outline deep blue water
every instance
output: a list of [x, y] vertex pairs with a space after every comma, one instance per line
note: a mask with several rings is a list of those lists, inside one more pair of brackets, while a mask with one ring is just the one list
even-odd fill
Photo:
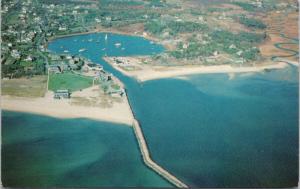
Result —
[[[224, 74], [194, 76], [188, 77], [189, 81], [168, 80], [152, 81], [144, 84], [143, 89], [135, 99], [140, 102], [135, 109], [138, 117], [142, 125], [154, 159], [191, 186], [212, 187], [284, 187], [297, 185], [298, 179], [298, 82], [294, 79], [288, 80], [274, 80], [272, 76], [281, 77], [292, 68], [287, 69], [262, 75], [258, 74], [251, 76], [239, 76], [233, 80], [228, 80], [228, 76]], [[297, 78], [297, 72], [294, 72], [291, 77]]]
[[[67, 49], [74, 54], [78, 54], [78, 49], [85, 48], [89, 49], [81, 54], [104, 66], [106, 70], [113, 73], [125, 83], [130, 101], [137, 118], [140, 122], [149, 146], [153, 159], [190, 186], [207, 187], [285, 187], [297, 185], [298, 179], [298, 72], [295, 67], [287, 67], [286, 69], [256, 74], [237, 74], [235, 78], [230, 80], [227, 74], [213, 74], [188, 76], [184, 79], [166, 79], [150, 81], [140, 84], [134, 80], [123, 75], [104, 62], [100, 57], [106, 54], [115, 56], [153, 54], [163, 51], [162, 47], [156, 44], [152, 44], [143, 38], [109, 34], [107, 44], [104, 40], [105, 34], [90, 34], [79, 36], [75, 36], [56, 40], [49, 44], [49, 50], [60, 53]], [[123, 43], [119, 49], [113, 45], [118, 42]], [[112, 180], [113, 185], [120, 185]], [[95, 41], [87, 42], [91, 38]], [[101, 43], [96, 43], [97, 39]]]

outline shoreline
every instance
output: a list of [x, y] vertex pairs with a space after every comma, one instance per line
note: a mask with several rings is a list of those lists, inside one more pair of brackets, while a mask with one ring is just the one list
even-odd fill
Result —
[[160, 44], [160, 40], [156, 38], [152, 37], [148, 35], [147, 36], [139, 35], [136, 34], [123, 31], [119, 31], [114, 29], [94, 29], [96, 30], [92, 30], [85, 32], [78, 33], [74, 33], [49, 37], [47, 42], [46, 45], [47, 46], [49, 45], [47, 44], [57, 39], [65, 38], [74, 36], [90, 34], [101, 33], [107, 33], [123, 35], [129, 36], [140, 37], [153, 41], [157, 43], [158, 43], [166, 48], [161, 42]]
[[114, 103], [112, 107], [96, 107], [88, 106], [74, 105], [70, 104], [70, 99], [57, 100], [53, 98], [51, 93], [47, 93], [44, 97], [33, 98], [19, 97], [15, 97], [6, 95], [1, 97], [1, 109], [10, 111], [31, 113], [39, 115], [50, 116], [50, 117], [71, 119], [78, 118], [83, 118], [120, 124], [124, 124], [131, 127], [134, 119], [133, 115], [128, 102], [126, 95], [123, 99], [122, 103]]
[[[139, 82], [143, 82], [151, 80], [161, 79], [168, 78], [175, 78], [181, 76], [200, 74], [209, 74], [226, 73], [230, 74], [239, 73], [250, 73], [261, 72], [270, 69], [282, 69], [289, 64], [296, 66], [299, 66], [297, 62], [293, 62], [284, 60], [278, 60], [277, 62], [273, 62], [269, 64], [255, 66], [239, 67], [233, 67], [229, 65], [203, 66], [189, 66], [179, 66], [169, 67], [157, 66], [152, 68], [152, 70], [140, 71], [126, 71], [121, 68], [117, 66], [111, 61], [108, 59], [112, 57], [102, 57], [102, 59], [111, 65], [115, 69], [119, 71], [123, 74], [127, 76], [135, 78]], [[97, 28], [99, 29], [92, 30], [85, 32], [69, 34], [56, 36], [54, 37], [50, 37], [47, 44], [57, 39], [64, 38], [81, 35], [99, 33], [108, 33], [139, 37], [145, 38], [146, 39], [151, 40], [161, 45], [167, 49], [167, 47], [161, 43], [159, 39], [146, 35], [148, 36], [139, 35], [123, 31], [119, 31], [115, 29], [109, 29]]]
[[151, 80], [161, 79], [168, 78], [175, 78], [179, 76], [193, 75], [198, 74], [211, 74], [226, 73], [230, 74], [237, 73], [252, 73], [261, 72], [266, 70], [277, 69], [282, 69], [289, 65], [285, 62], [279, 62], [275, 63], [256, 66], [240, 67], [233, 67], [229, 65], [202, 66], [196, 66], [192, 65], [186, 66], [166, 67], [160, 66], [156, 66], [142, 70], [127, 71], [123, 69], [114, 63], [113, 57], [101, 57], [114, 68], [122, 73], [127, 76], [135, 78], [139, 82], [143, 82]]

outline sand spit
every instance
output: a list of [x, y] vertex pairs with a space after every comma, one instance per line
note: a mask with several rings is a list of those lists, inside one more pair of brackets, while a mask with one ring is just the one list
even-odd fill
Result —
[[[140, 82], [151, 80], [166, 78], [173, 78], [175, 77], [196, 74], [200, 74], [223, 73], [240, 73], [261, 72], [266, 70], [275, 69], [281, 69], [286, 67], [287, 65], [286, 63], [282, 62], [267, 64], [263, 65], [243, 67], [244, 66], [238, 67], [233, 67], [229, 65], [202, 66], [195, 65], [177, 66], [170, 67], [162, 66], [156, 66], [144, 65], [140, 62], [138, 62], [138, 59], [133, 57], [103, 57], [104, 60], [110, 64], [116, 69], [121, 72], [125, 75], [136, 78]], [[121, 59], [125, 61], [127, 65], [117, 64], [115, 59]], [[139, 68], [137, 69], [129, 70], [130, 67]]]

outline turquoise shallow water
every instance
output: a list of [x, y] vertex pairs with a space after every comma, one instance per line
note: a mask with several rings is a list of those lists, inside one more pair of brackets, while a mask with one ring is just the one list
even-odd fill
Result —
[[[212, 74], [188, 76], [184, 80], [176, 79], [167, 79], [151, 81], [140, 84], [116, 71], [100, 58], [104, 55], [121, 55], [154, 54], [161, 52], [163, 48], [142, 38], [109, 34], [109, 41], [105, 43], [104, 38], [105, 34], [91, 34], [58, 39], [49, 44], [49, 50], [60, 53], [67, 49], [74, 54], [78, 54], [78, 49], [87, 48], [82, 54], [93, 61], [101, 64], [125, 83], [130, 101], [137, 118], [140, 122], [149, 146], [153, 159], [190, 186], [205, 187], [282, 187], [295, 186], [298, 181], [298, 75], [297, 68], [291, 67], [281, 70], [258, 74], [239, 74], [232, 80], [225, 74]], [[68, 176], [55, 183], [66, 183], [77, 186], [77, 178], [82, 178], [82, 183], [93, 185], [104, 186], [100, 181], [96, 184], [85, 171], [73, 180], [67, 180], [74, 175], [61, 173]], [[150, 176], [147, 181], [141, 181], [142, 185], [165, 185], [161, 179]], [[108, 175], [106, 181], [109, 186], [119, 186], [130, 177], [117, 180]], [[133, 158], [138, 158], [137, 164], [141, 164], [136, 143], [127, 145], [136, 149], [136, 154], [132, 153]], [[128, 174], [127, 166], [122, 168], [110, 167], [112, 172], [119, 170], [122, 175]], [[83, 163], [78, 173], [90, 169], [87, 163]], [[101, 165], [107, 167], [112, 166], [110, 161], [98, 161]], [[134, 140], [134, 135], [125, 134], [129, 140]], [[123, 43], [119, 49], [113, 45], [118, 42]], [[80, 152], [90, 148], [88, 142]], [[145, 166], [135, 172], [141, 171], [145, 171]], [[67, 124], [63, 129], [68, 131]], [[114, 127], [118, 130], [124, 127]], [[87, 159], [94, 157], [87, 155]], [[141, 179], [145, 175], [141, 172]], [[100, 173], [93, 172], [95, 176]], [[87, 41], [94, 38], [93, 42]], [[103, 48], [108, 49], [107, 53]], [[101, 43], [96, 43], [97, 39]], [[117, 152], [120, 148], [115, 148]]]
[[3, 125], [2, 130], [2, 181], [4, 186], [19, 187], [52, 187], [56, 186], [63, 187], [95, 187], [104, 186], [111, 187], [115, 186], [130, 187], [137, 186], [166, 187], [170, 185], [156, 174], [145, 167], [141, 159], [132, 129], [127, 126], [81, 119], [58, 119], [42, 116], [4, 111], [2, 115], [2, 121]]

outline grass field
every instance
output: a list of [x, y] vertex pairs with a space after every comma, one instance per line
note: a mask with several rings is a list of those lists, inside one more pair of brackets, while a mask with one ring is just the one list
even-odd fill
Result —
[[7, 80], [3, 80], [1, 81], [1, 85], [2, 95], [6, 95], [22, 97], [43, 97], [46, 91], [47, 77], [45, 76], [36, 76], [34, 77], [29, 79], [25, 78], [13, 79]]
[[57, 74], [51, 74], [49, 78], [49, 90], [55, 91], [59, 89], [68, 89], [72, 92], [80, 90], [92, 86], [93, 80], [93, 78], [92, 77], [88, 77], [82, 76], [72, 73], [71, 73], [67, 72], [69, 73]]

